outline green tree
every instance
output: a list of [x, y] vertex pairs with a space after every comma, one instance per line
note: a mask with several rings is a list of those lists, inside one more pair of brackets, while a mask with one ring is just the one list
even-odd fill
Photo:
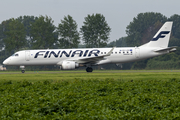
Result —
[[[172, 30], [171, 37], [170, 41], [169, 46], [180, 46], [180, 15], [175, 14], [172, 16], [167, 20], [172, 21], [173, 21], [173, 25]], [[178, 51], [179, 54], [180, 52], [178, 49], [179, 53]]]
[[26, 39], [25, 41], [26, 35], [24, 26], [19, 20], [15, 19], [10, 19], [10, 21], [7, 26], [7, 30], [5, 32], [6, 38], [4, 40], [5, 45], [5, 49], [10, 52], [14, 52], [19, 50], [25, 46], [26, 44]]
[[7, 31], [7, 27], [9, 23], [11, 20], [12, 19], [4, 21], [0, 24], [0, 50], [2, 50], [5, 46], [4, 40], [6, 37], [5, 32]]
[[33, 47], [31, 46], [32, 44], [32, 40], [33, 38], [30, 32], [31, 30], [31, 24], [35, 22], [36, 19], [37, 21], [38, 17], [30, 16], [21, 16], [17, 18], [19, 21], [23, 23], [26, 31], [26, 36], [27, 44], [28, 49], [29, 48]]
[[167, 20], [172, 21], [173, 21], [172, 34], [174, 37], [180, 39], [180, 15], [175, 14], [173, 15]]
[[80, 43], [79, 31], [78, 33], [77, 28], [77, 24], [69, 14], [66, 18], [65, 16], [63, 21], [62, 19], [61, 22], [58, 27], [58, 29], [57, 27], [58, 31], [59, 39], [57, 43], [60, 48], [77, 48], [79, 43]]
[[53, 48], [53, 46], [57, 39], [57, 36], [55, 31], [56, 27], [53, 24], [54, 21], [49, 17], [47, 16], [43, 17], [45, 16], [40, 16], [38, 19], [37, 18], [33, 24], [32, 22], [31, 29], [30, 33], [32, 37], [32, 48], [37, 49], [37, 48], [44, 49], [49, 48]]
[[100, 14], [94, 14], [96, 15], [92, 14], [94, 15], [87, 15], [89, 16], [85, 17], [85, 21], [83, 26], [82, 27], [80, 32], [81, 32], [83, 36], [82, 39], [84, 42], [87, 48], [88, 47], [102, 47], [106, 46], [109, 39], [109, 37], [111, 29], [108, 25], [106, 21], [104, 16]]
[[127, 41], [128, 46], [138, 46], [145, 43], [149, 42], [155, 34], [158, 31], [162, 24], [166, 22], [167, 20], [167, 18], [163, 15], [160, 13], [148, 12], [146, 13], [141, 13], [137, 15], [138, 16], [134, 18], [132, 22], [127, 26], [126, 31], [127, 35], [128, 35], [127, 39], [126, 43]]
[[120, 47], [127, 47], [126, 41], [126, 37], [121, 37], [123, 38], [120, 38], [117, 40], [109, 43], [108, 46], [111, 47], [115, 47], [113, 46]]
[[3, 38], [4, 40], [3, 28], [2, 24], [0, 24], [0, 51], [3, 49], [4, 45]]

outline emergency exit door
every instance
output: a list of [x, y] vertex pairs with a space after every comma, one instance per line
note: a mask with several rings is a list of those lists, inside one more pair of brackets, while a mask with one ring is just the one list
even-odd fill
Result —
[[135, 49], [135, 57], [138, 58], [140, 57], [140, 50], [137, 46]]

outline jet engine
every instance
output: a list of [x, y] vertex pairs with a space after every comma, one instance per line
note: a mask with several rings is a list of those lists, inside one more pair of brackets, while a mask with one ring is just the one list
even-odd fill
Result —
[[79, 63], [78, 63], [71, 61], [63, 61], [62, 64], [62, 69], [65, 70], [71, 70], [79, 67]]

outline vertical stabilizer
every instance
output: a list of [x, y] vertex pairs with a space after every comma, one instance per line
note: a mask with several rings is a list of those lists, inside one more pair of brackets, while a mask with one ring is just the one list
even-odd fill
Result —
[[167, 48], [169, 43], [170, 36], [173, 22], [166, 22], [160, 29], [149, 43], [145, 44], [139, 47], [156, 47]]

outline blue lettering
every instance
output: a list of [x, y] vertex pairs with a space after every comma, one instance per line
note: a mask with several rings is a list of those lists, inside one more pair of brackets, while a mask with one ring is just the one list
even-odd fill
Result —
[[[53, 51], [40, 51], [35, 54], [34, 58], [37, 58], [39, 56], [44, 56], [44, 58], [48, 58], [47, 57], [49, 58], [53, 55], [56, 59], [58, 56], [61, 57], [64, 55], [67, 57], [71, 57], [70, 56], [71, 55], [72, 58], [73, 57], [76, 55], [79, 57], [83, 57], [81, 56], [86, 57], [88, 55], [88, 57], [90, 57], [93, 53], [95, 57], [96, 55], [97, 57], [100, 52], [99, 50], [91, 50], [90, 52], [88, 51], [90, 50], [85, 50], [83, 55], [83, 51], [81, 50], [77, 50], [73, 51], [73, 54], [72, 52], [72, 50], [68, 51], [70, 52], [62, 51], [63, 52], [60, 51], [57, 52], [57, 53]], [[90, 53], [89, 54], [87, 53], [89, 52]], [[61, 52], [61, 54], [59, 53]], [[71, 52], [72, 54], [72, 56], [71, 54]]]
[[68, 55], [66, 52], [67, 51], [62, 51], [60, 56], [61, 58], [64, 53], [66, 57], [69, 57], [72, 51], [72, 49], [69, 53]]
[[90, 57], [93, 53], [95, 56], [99, 56], [97, 55], [101, 52], [98, 50], [92, 50], [91, 52], [90, 50], [88, 57]]
[[48, 58], [47, 57], [49, 53], [49, 52], [48, 50], [45, 54], [44, 58]]
[[164, 38], [166, 36], [162, 34], [167, 34], [171, 31], [161, 31], [156, 38], [154, 38], [150, 41], [156, 41], [160, 38]]
[[56, 54], [54, 51], [50, 51], [52, 52], [50, 53], [48, 58], [52, 57], [51, 56], [51, 54], [53, 54], [55, 58], [56, 56], [56, 59], [59, 55], [60, 51]]
[[[75, 54], [79, 54], [79, 57], [81, 57], [83, 53], [83, 51], [81, 50], [77, 50], [73, 52], [71, 56], [72, 57], [76, 56], [75, 55]], [[75, 52], [80, 52], [78, 53]]]
[[86, 56], [89, 50], [86, 50], [83, 56], [83, 57], [87, 57]]
[[34, 58], [37, 58], [39, 56], [43, 56], [43, 54], [39, 54], [39, 53], [44, 52], [46, 51], [40, 51], [38, 52], [37, 52]]

